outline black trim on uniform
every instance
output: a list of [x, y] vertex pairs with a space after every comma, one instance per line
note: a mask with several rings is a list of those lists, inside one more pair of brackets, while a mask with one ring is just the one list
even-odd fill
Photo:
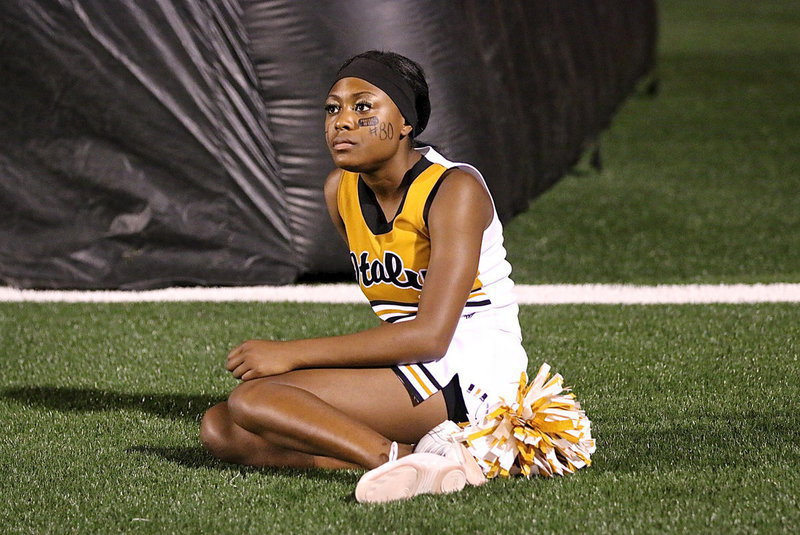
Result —
[[468, 414], [459, 381], [457, 373], [450, 382], [442, 390], [449, 420], [459, 423], [469, 422]]
[[409, 314], [394, 316], [383, 321], [385, 321], [389, 323], [394, 323], [401, 319], [407, 319], [405, 318], [415, 317], [417, 313], [415, 312]]
[[438, 382], [422, 363], [417, 364], [417, 365], [424, 373], [428, 378], [432, 384], [436, 387], [437, 390], [441, 390], [442, 388], [441, 384]]
[[422, 402], [423, 400], [413, 386], [406, 376], [400, 371], [398, 366], [394, 365], [396, 366], [391, 366], [392, 371], [396, 374], [403, 384], [412, 399], [412, 403], [416, 405]]
[[465, 306], [468, 307], [475, 307], [488, 305], [492, 304], [490, 300], [481, 300], [483, 301], [471, 302], [466, 302]]
[[369, 302], [371, 306], [384, 305], [412, 306], [418, 306], [418, 302], [414, 303], [407, 302], [403, 302], [384, 300], [373, 300]]
[[[442, 391], [443, 396], [446, 406], [448, 419], [457, 423], [469, 422], [468, 414], [462, 391], [457, 373], [445, 387], [439, 385], [423, 365], [419, 365], [426, 375], [438, 389]], [[412, 399], [412, 403], [416, 405], [424, 401], [421, 397], [408, 378], [399, 370], [399, 366], [394, 365], [390, 368], [396, 375], [404, 386]], [[486, 395], [485, 393], [482, 399], [485, 399]]]
[[391, 231], [393, 227], [393, 223], [398, 214], [402, 212], [407, 196], [408, 190], [415, 179], [423, 172], [433, 164], [423, 156], [419, 161], [406, 172], [401, 183], [405, 190], [402, 199], [394, 216], [391, 221], [387, 221], [386, 217], [377, 200], [375, 194], [363, 180], [359, 174], [358, 179], [358, 190], [359, 202], [363, 218], [370, 231], [375, 235], [385, 234]]
[[433, 200], [445, 177], [448, 171], [445, 171], [442, 176], [438, 179], [436, 183], [431, 190], [423, 208], [423, 220], [426, 227], [428, 227], [428, 219], [429, 213]]

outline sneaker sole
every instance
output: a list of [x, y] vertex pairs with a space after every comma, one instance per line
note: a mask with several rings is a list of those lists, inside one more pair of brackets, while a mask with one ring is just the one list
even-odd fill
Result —
[[487, 480], [481, 468], [473, 456], [469, 452], [463, 444], [458, 444], [458, 448], [450, 451], [455, 451], [457, 458], [452, 459], [463, 467], [465, 474], [467, 483], [473, 486], [479, 486], [484, 484]]
[[357, 501], [363, 503], [383, 503], [406, 499], [423, 494], [439, 494], [456, 492], [464, 488], [467, 478], [463, 467], [434, 454], [417, 453], [383, 465], [364, 474], [356, 486], [355, 495]]

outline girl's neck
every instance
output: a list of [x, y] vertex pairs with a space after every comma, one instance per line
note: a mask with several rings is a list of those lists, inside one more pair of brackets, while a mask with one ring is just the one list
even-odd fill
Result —
[[374, 192], [378, 198], [390, 198], [403, 193], [403, 178], [406, 172], [418, 162], [422, 156], [417, 150], [410, 149], [407, 151], [401, 151], [389, 160], [375, 170], [368, 172], [361, 172], [360, 175], [364, 181]]

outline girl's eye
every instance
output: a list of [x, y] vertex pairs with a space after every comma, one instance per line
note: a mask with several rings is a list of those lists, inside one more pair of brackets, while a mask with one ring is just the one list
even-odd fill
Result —
[[372, 108], [372, 104], [368, 102], [359, 102], [354, 105], [354, 110], [358, 112], [364, 112], [368, 111]]
[[330, 115], [337, 113], [339, 110], [339, 106], [336, 104], [326, 104], [324, 107], [325, 112]]

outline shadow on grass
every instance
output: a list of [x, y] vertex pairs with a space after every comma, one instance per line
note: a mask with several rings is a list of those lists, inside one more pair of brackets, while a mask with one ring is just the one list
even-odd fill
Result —
[[1, 393], [0, 397], [28, 405], [40, 406], [62, 412], [94, 412], [120, 410], [138, 410], [167, 418], [196, 420], [210, 407], [223, 399], [210, 396], [143, 393], [121, 393], [88, 388], [41, 386], [8, 388]]
[[355, 470], [339, 470], [284, 468], [256, 467], [245, 466], [227, 463], [215, 459], [200, 446], [187, 447], [136, 446], [126, 449], [126, 453], [135, 453], [158, 457], [170, 462], [192, 469], [205, 469], [223, 471], [234, 471], [244, 475], [256, 473], [286, 477], [303, 477], [352, 485], [362, 473]]

